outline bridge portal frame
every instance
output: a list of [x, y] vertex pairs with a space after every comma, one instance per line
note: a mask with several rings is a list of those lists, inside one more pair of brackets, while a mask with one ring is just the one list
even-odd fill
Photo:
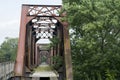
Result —
[[[34, 18], [38, 16], [41, 17], [53, 17], [57, 19], [61, 24], [61, 25], [63, 28], [63, 34], [64, 50], [64, 55], [65, 71], [65, 79], [68, 80], [73, 80], [72, 67], [71, 53], [69, 52], [71, 52], [70, 45], [69, 31], [68, 27], [68, 23], [66, 22], [62, 22], [60, 21], [61, 17], [63, 17], [66, 15], [60, 15], [59, 12], [61, 10], [62, 6], [60, 5], [32, 5], [24, 4], [22, 5], [21, 20], [20, 27], [19, 40], [18, 47], [17, 56], [15, 64], [14, 73], [15, 73], [15, 77], [18, 77], [16, 78], [22, 80], [24, 76], [25, 66], [25, 55], [26, 57], [25, 53], [26, 43], [25, 45], [26, 37], [26, 30], [27, 30], [26, 26], [29, 22], [30, 21]], [[46, 11], [42, 9], [45, 8], [46, 10]], [[39, 9], [38, 7], [39, 7], [40, 7]], [[37, 11], [37, 7], [38, 9]], [[47, 15], [46, 13], [47, 11]], [[28, 62], [29, 64], [29, 61]]]

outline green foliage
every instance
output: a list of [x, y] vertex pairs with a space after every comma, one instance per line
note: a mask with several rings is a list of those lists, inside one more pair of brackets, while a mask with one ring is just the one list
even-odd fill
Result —
[[47, 58], [48, 57], [44, 56], [41, 58], [41, 62], [46, 62]]
[[120, 1], [118, 0], [62, 0], [66, 2], [64, 3], [65, 7], [66, 12], [67, 10], [67, 15], [66, 17], [68, 20], [70, 24], [70, 26], [73, 31], [71, 34], [71, 44], [72, 52], [73, 64], [74, 76], [74, 80], [120, 80], [120, 67], [119, 69], [120, 63], [120, 38]]
[[60, 41], [58, 37], [55, 36], [49, 40], [51, 41], [50, 46], [51, 47], [55, 47]]
[[51, 65], [53, 68], [57, 70], [62, 66], [63, 62], [63, 57], [61, 56], [53, 56], [52, 59], [52, 61], [55, 63]]
[[115, 72], [108, 69], [107, 71], [106, 69], [106, 76], [107, 76], [106, 80], [117, 80], [115, 79], [116, 73]]
[[1, 44], [0, 49], [0, 57], [1, 61], [14, 61], [16, 57], [17, 47], [18, 39], [16, 38], [9, 38], [7, 37], [5, 41]]
[[52, 71], [52, 68], [49, 66], [40, 66], [34, 69], [35, 72], [41, 72], [44, 71], [42, 72], [47, 71]]

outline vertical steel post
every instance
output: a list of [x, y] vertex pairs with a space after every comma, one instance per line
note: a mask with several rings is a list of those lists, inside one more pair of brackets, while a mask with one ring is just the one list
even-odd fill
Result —
[[33, 34], [32, 39], [33, 42], [32, 43], [32, 47], [33, 53], [32, 51], [33, 57], [33, 67], [35, 67], [35, 36]]
[[57, 35], [59, 39], [59, 42], [57, 46], [57, 55], [60, 56], [61, 56], [61, 50], [60, 50], [62, 46], [61, 47], [62, 35], [62, 31], [60, 26], [58, 27], [57, 28]]
[[53, 56], [53, 46], [50, 50], [50, 63], [52, 66], [53, 62], [52, 58]]
[[23, 76], [24, 74], [24, 68], [25, 60], [24, 62], [25, 54], [25, 45], [26, 33], [26, 29], [27, 17], [26, 17], [28, 10], [28, 6], [22, 6], [21, 20], [20, 27], [19, 41], [18, 45], [17, 58], [16, 59], [14, 73], [15, 71], [15, 76]]
[[27, 28], [28, 32], [27, 36], [28, 40], [27, 38], [28, 48], [28, 54], [27, 58], [28, 62], [27, 61], [28, 67], [29, 69], [33, 68], [31, 66], [31, 45], [32, 39], [31, 41], [32, 31], [32, 26], [30, 25], [26, 26], [29, 28]]
[[37, 67], [38, 63], [38, 48], [36, 43], [35, 45], [35, 64]]
[[37, 65], [39, 65], [39, 57], [40, 59], [39, 54], [39, 47], [37, 43]]
[[68, 27], [68, 23], [66, 22], [64, 22], [63, 25], [63, 31], [64, 45], [64, 56], [65, 62], [66, 76], [66, 80], [73, 80], [72, 67], [71, 53], [70, 44], [69, 31]]

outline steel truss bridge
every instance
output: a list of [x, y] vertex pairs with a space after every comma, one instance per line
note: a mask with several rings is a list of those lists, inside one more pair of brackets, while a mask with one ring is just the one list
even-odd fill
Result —
[[[53, 70], [58, 74], [58, 75], [56, 80], [73, 80], [72, 69], [71, 52], [70, 45], [69, 30], [68, 26], [68, 22], [64, 20], [62, 22], [62, 17], [63, 19], [66, 15], [66, 12], [61, 12], [62, 6], [60, 5], [35, 5], [23, 4], [22, 7], [21, 17], [20, 30], [19, 41], [18, 46], [17, 57], [15, 63], [14, 72], [14, 76], [10, 79], [13, 80], [52, 80], [49, 78], [50, 79], [43, 77], [42, 79], [40, 74], [36, 76], [38, 77], [37, 78], [33, 76], [29, 76], [34, 73], [34, 69], [40, 66], [43, 62], [48, 65], [50, 66], [55, 65], [55, 66], [59, 63], [58, 60], [62, 60], [62, 64], [60, 64], [58, 68]], [[57, 57], [57, 59], [53, 59], [53, 57]]]

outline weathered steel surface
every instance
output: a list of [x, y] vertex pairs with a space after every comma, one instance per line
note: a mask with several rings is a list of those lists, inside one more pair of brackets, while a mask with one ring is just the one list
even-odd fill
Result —
[[19, 40], [18, 47], [17, 56], [15, 64], [15, 76], [23, 76], [24, 74], [25, 58], [25, 44], [26, 34], [26, 30], [27, 16], [26, 18], [28, 7], [26, 6], [22, 6], [21, 20], [20, 27], [20, 31]]
[[28, 14], [26, 15], [31, 16], [40, 16], [44, 17], [48, 16], [49, 17], [53, 16], [56, 17], [60, 17], [59, 13], [61, 8], [61, 5], [26, 5], [24, 6], [29, 6]]
[[66, 22], [64, 22], [63, 25], [63, 32], [64, 36], [63, 34], [64, 38], [64, 52], [65, 62], [66, 76], [66, 80], [73, 80], [72, 67], [71, 53], [70, 44], [69, 31], [68, 27], [68, 23]]
[[31, 56], [32, 52], [32, 48], [31, 50], [32, 42], [32, 26], [31, 25], [27, 26], [27, 32], [28, 30], [27, 34], [26, 38], [27, 36], [27, 46], [28, 44], [27, 49], [27, 53], [26, 60], [29, 61], [25, 64], [29, 64], [26, 66], [30, 69], [32, 69], [31, 62], [32, 59], [31, 58], [32, 54]]

